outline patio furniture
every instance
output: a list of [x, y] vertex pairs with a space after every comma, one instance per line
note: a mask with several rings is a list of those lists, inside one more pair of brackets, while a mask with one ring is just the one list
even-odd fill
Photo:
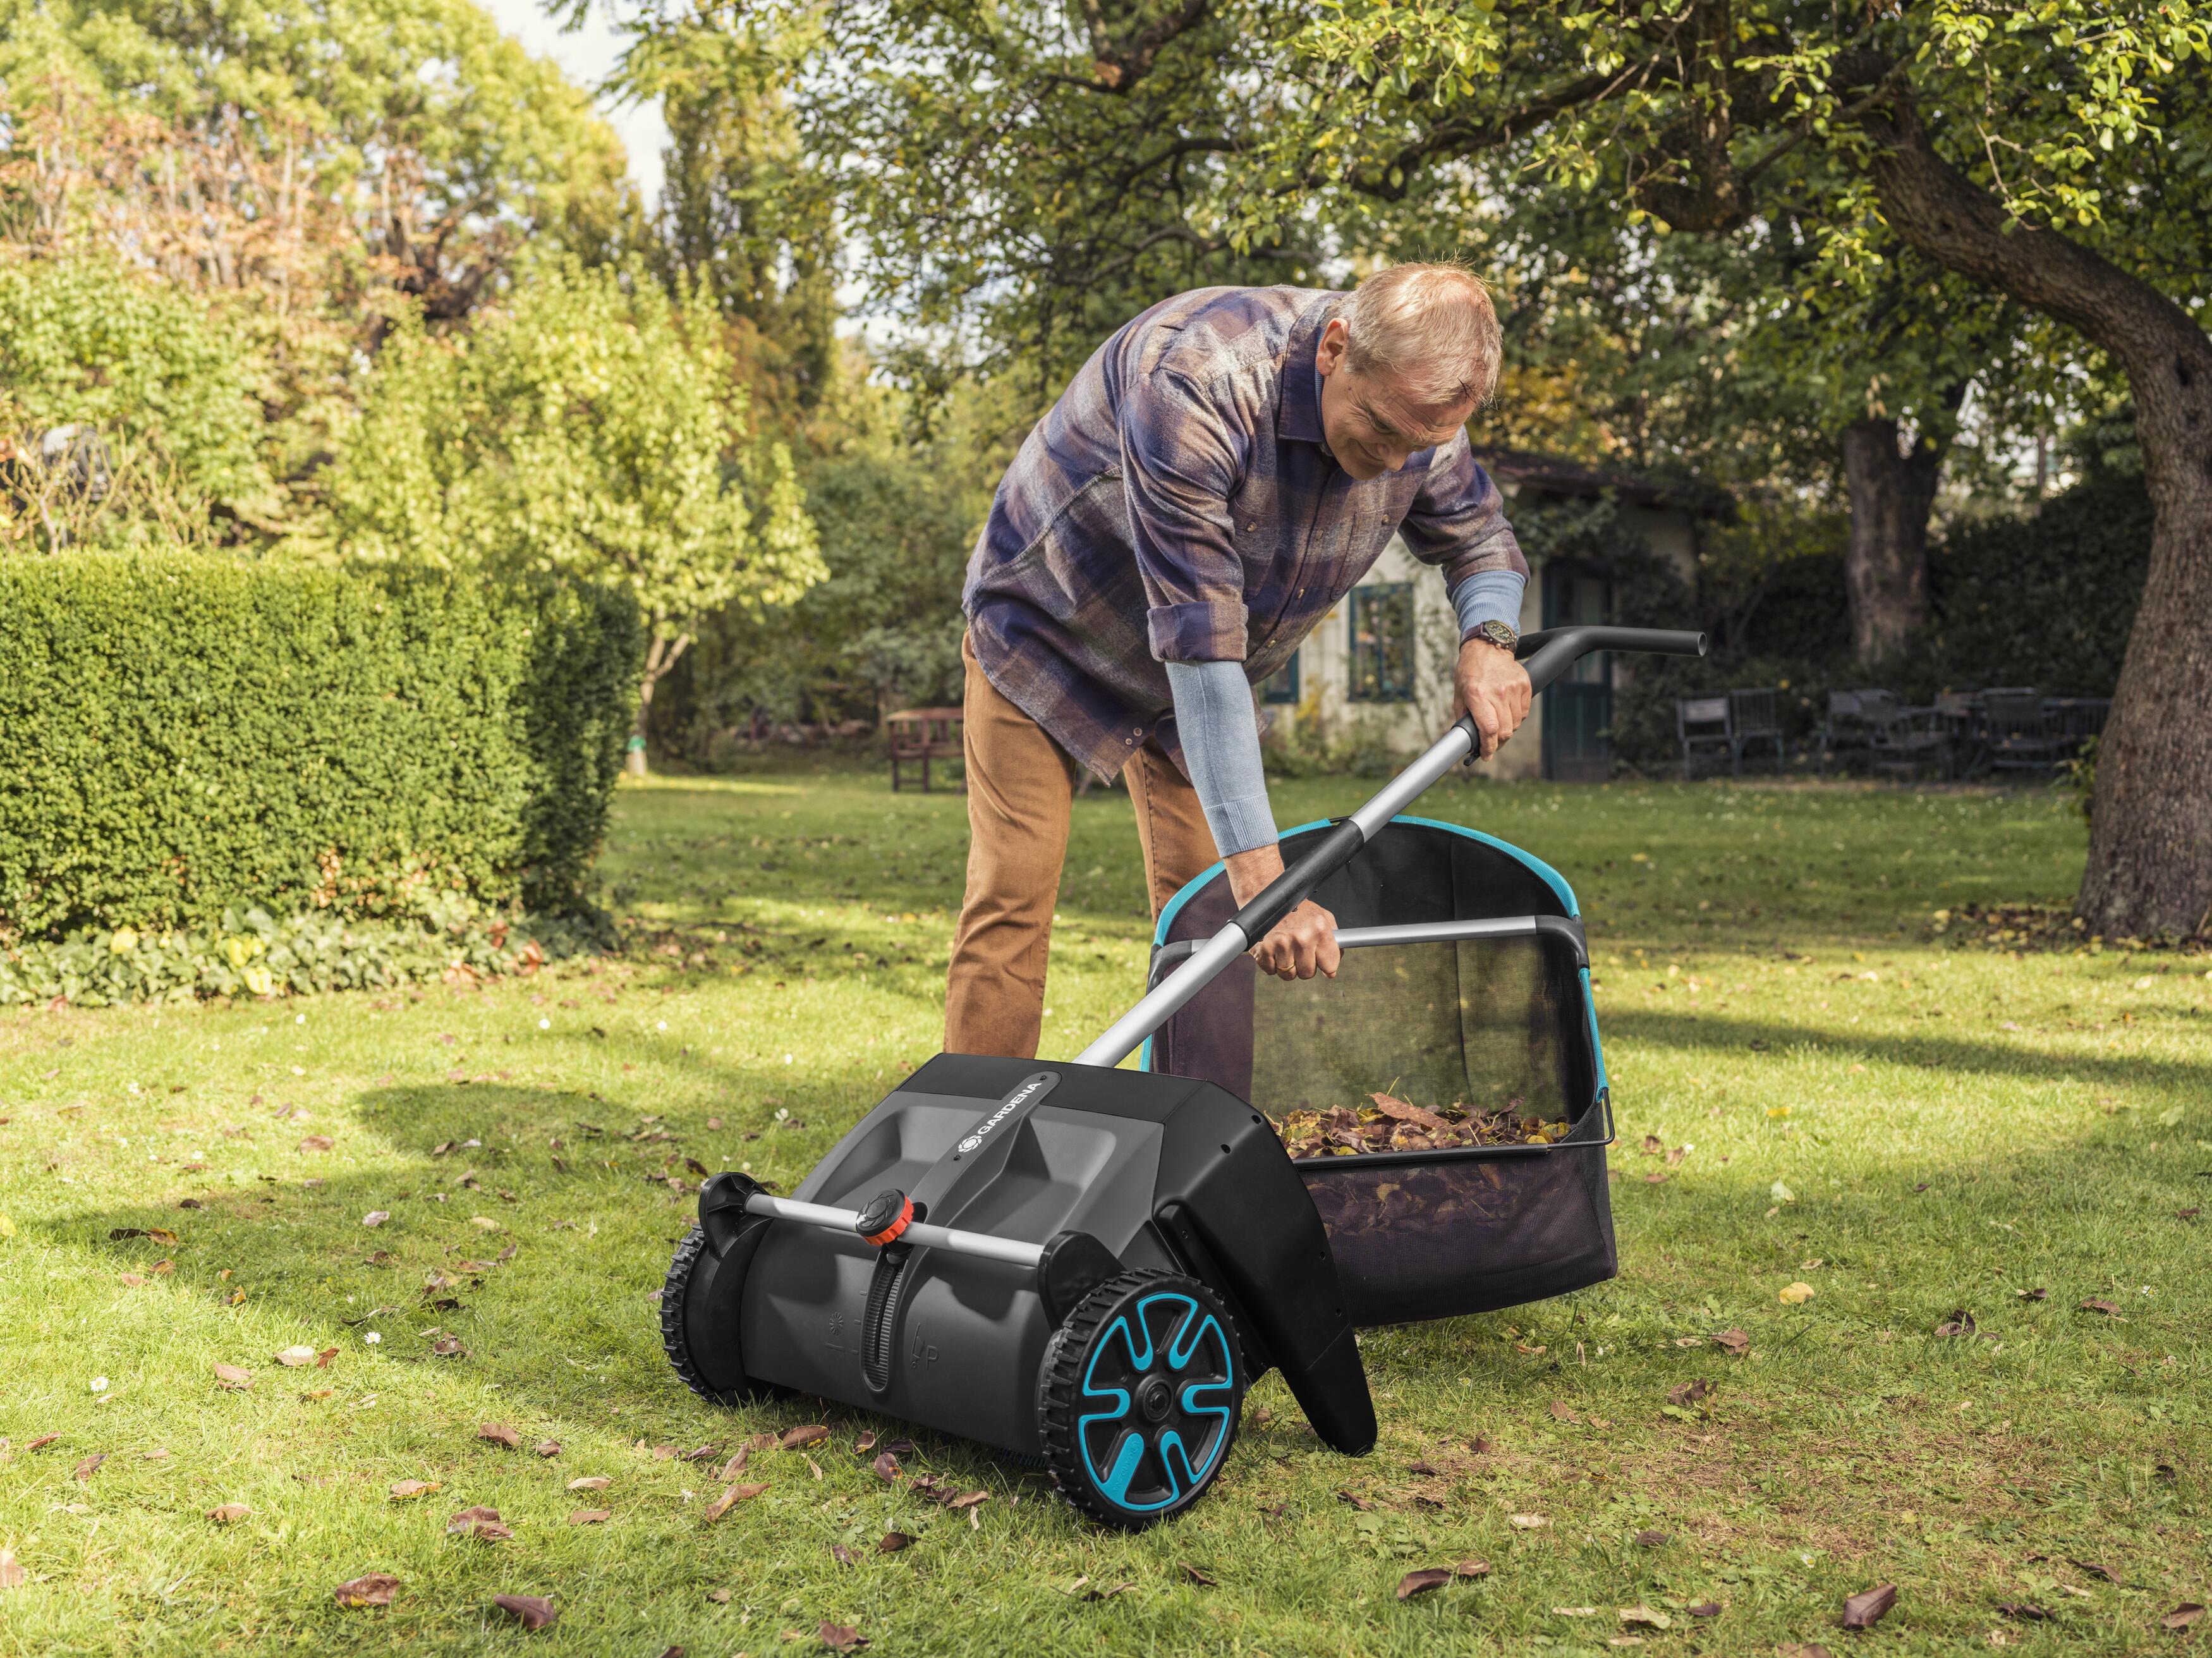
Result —
[[1692, 779], [1693, 759], [1700, 753], [1732, 754], [1732, 714], [1729, 696], [1724, 695], [1676, 700], [1678, 739], [1682, 746], [1684, 780]]
[[1863, 717], [1863, 698], [1868, 694], [1858, 690], [1837, 690], [1829, 692], [1826, 717], [1816, 738], [1816, 773], [1824, 778], [1832, 758], [1847, 761], [1852, 754], [1864, 754], [1869, 746], [1870, 731]]
[[1945, 781], [1953, 773], [1954, 744], [1949, 723], [1940, 708], [1909, 706], [1888, 691], [1872, 690], [1860, 693], [1861, 708], [1868, 730], [1869, 770], [1902, 779], [1917, 778], [1923, 767], [1933, 764]]
[[1995, 688], [1983, 694], [1983, 740], [1987, 767], [1994, 770], [2033, 771], [2046, 775], [2055, 773], [2060, 756], [2072, 746], [2053, 736], [2045, 700], [2034, 688]]
[[1754, 744], [1772, 744], [1776, 756], [1778, 775], [1786, 768], [1784, 742], [1779, 722], [1778, 687], [1731, 689], [1729, 693], [1732, 743], [1731, 752], [1735, 775], [1741, 776], [1741, 760]]
[[[901, 710], [887, 716], [892, 792], [900, 792], [908, 780], [903, 768], [918, 765], [918, 781], [922, 793], [932, 792], [932, 761], [944, 759], [957, 760], [963, 756], [962, 709], [954, 707]], [[963, 775], [959, 792], [966, 793]]]

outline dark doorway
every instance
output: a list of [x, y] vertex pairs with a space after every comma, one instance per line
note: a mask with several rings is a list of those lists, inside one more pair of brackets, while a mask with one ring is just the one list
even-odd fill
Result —
[[[1543, 777], [1561, 781], [1604, 781], [1610, 774], [1609, 730], [1613, 716], [1613, 665], [1609, 652], [1582, 657], [1566, 675], [1544, 692], [1541, 752]], [[1613, 591], [1610, 576], [1600, 568], [1569, 560], [1547, 560], [1541, 577], [1541, 623], [1546, 629], [1578, 623], [1607, 623], [1612, 620]]]

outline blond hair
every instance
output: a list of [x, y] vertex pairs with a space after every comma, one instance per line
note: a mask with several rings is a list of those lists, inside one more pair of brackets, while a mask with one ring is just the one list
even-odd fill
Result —
[[1392, 266], [1367, 277], [1338, 305], [1334, 316], [1346, 323], [1348, 332], [1346, 365], [1354, 374], [1386, 374], [1399, 380], [1411, 394], [1425, 400], [1452, 404], [1485, 400], [1495, 386], [1503, 342], [1487, 287], [1474, 273], [1453, 263], [1410, 263]]

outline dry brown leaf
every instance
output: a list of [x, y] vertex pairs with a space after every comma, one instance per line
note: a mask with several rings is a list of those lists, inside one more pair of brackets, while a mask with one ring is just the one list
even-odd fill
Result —
[[722, 1467], [717, 1477], [726, 1482], [733, 1480], [745, 1469], [750, 1455], [750, 1447], [741, 1446]]
[[380, 1226], [391, 1218], [389, 1212], [373, 1210], [364, 1214], [361, 1223], [363, 1226], [373, 1228]]
[[584, 1509], [573, 1511], [568, 1517], [568, 1523], [572, 1526], [603, 1523], [611, 1517], [611, 1510], [601, 1509]]
[[778, 1442], [786, 1449], [799, 1448], [829, 1438], [830, 1430], [826, 1425], [817, 1424], [792, 1428], [780, 1436]]
[[909, 1534], [893, 1530], [887, 1532], [876, 1546], [877, 1552], [880, 1553], [892, 1553], [901, 1552], [911, 1546], [916, 1540]]
[[2122, 1309], [2118, 1305], [2108, 1300], [2099, 1298], [2087, 1298], [2079, 1303], [2081, 1309], [2094, 1311], [2107, 1316], [2116, 1317], [2121, 1315]]
[[1633, 1625], [1661, 1630], [1671, 1629], [1672, 1619], [1666, 1612], [1652, 1609], [1640, 1602], [1636, 1606], [1617, 1609], [1617, 1617], [1623, 1625]]
[[902, 1471], [896, 1457], [890, 1451], [886, 1450], [877, 1454], [871, 1465], [873, 1471], [879, 1478], [887, 1482], [894, 1482], [902, 1477]]
[[2118, 1573], [2106, 1565], [2076, 1558], [2068, 1557], [2069, 1563], [2084, 1573], [2099, 1577], [2116, 1585], [2122, 1585], [2123, 1580]]
[[605, 1476], [586, 1476], [570, 1480], [566, 1488], [571, 1491], [598, 1491], [605, 1489], [611, 1485], [611, 1478]]
[[1671, 1540], [1671, 1533], [1653, 1528], [1638, 1531], [1633, 1540], [1639, 1547], [1652, 1548], [1662, 1546]]
[[868, 1646], [869, 1639], [860, 1632], [856, 1627], [825, 1622], [821, 1623], [817, 1632], [824, 1647], [836, 1652], [851, 1652]]
[[1699, 1378], [1670, 1389], [1668, 1401], [1678, 1408], [1687, 1408], [1710, 1396], [1714, 1390], [1713, 1385], [1708, 1379]]
[[1364, 1512], [1372, 1511], [1376, 1506], [1371, 1500], [1348, 1490], [1340, 1490], [1338, 1493], [1339, 1498], [1356, 1509]]
[[273, 1356], [276, 1363], [289, 1368], [297, 1368], [313, 1364], [316, 1357], [316, 1350], [306, 1345], [294, 1345], [281, 1350]]
[[372, 1572], [338, 1585], [333, 1592], [337, 1604], [343, 1607], [355, 1608], [386, 1606], [392, 1603], [401, 1580], [389, 1573]]
[[1998, 1601], [1996, 1608], [2003, 1614], [2023, 1621], [2036, 1622], [2051, 1620], [2053, 1615], [2048, 1609], [2031, 1602]]
[[2163, 1615], [2160, 1621], [2163, 1627], [2172, 1631], [2190, 1628], [2203, 1617], [2206, 1608], [2203, 1604], [2190, 1602], [2183, 1602], [2176, 1606]]
[[1470, 1558], [1458, 1563], [1452, 1568], [1453, 1575], [1457, 1577], [1469, 1579], [1488, 1576], [1492, 1570], [1492, 1564], [1488, 1561], [1478, 1558]]
[[512, 1427], [495, 1422], [487, 1422], [481, 1424], [477, 1432], [477, 1438], [501, 1444], [509, 1448], [520, 1448], [522, 1442], [520, 1434]]
[[720, 1519], [738, 1503], [757, 1496], [768, 1489], [764, 1484], [732, 1485], [705, 1509], [705, 1520], [710, 1523]]
[[127, 1287], [143, 1287], [148, 1281], [143, 1275], [128, 1271], [118, 1273], [118, 1277], [120, 1283]]
[[511, 1529], [502, 1523], [497, 1509], [483, 1506], [473, 1506], [450, 1515], [446, 1529], [448, 1534], [468, 1535], [489, 1541], [509, 1540], [513, 1535]]
[[237, 1503], [230, 1503], [219, 1505], [206, 1511], [206, 1518], [219, 1524], [232, 1523], [248, 1515], [252, 1511], [247, 1505]]
[[19, 1563], [11, 1548], [0, 1547], [0, 1592], [21, 1587], [28, 1579], [27, 1570]]
[[1550, 1413], [1555, 1419], [1570, 1424], [1579, 1424], [1579, 1419], [1570, 1407], [1564, 1402], [1555, 1400], [1549, 1406]]
[[33, 1438], [27, 1442], [25, 1448], [27, 1452], [36, 1452], [58, 1441], [62, 1436], [58, 1433], [48, 1433]]
[[1181, 1563], [1178, 1570], [1188, 1582], [1198, 1587], [1218, 1587], [1218, 1579], [1206, 1570], [1187, 1563]]
[[1644, 1155], [1654, 1156], [1662, 1154], [1665, 1149], [1662, 1139], [1654, 1134], [1647, 1134], [1643, 1139], [1641, 1151]]
[[1717, 1617], [1723, 1608], [1717, 1602], [1706, 1601], [1690, 1605], [1685, 1609], [1690, 1616], [1708, 1619]]
[[299, 1144], [298, 1150], [302, 1152], [325, 1152], [333, 1149], [333, 1142], [331, 1137], [319, 1134], [305, 1136]]
[[396, 1482], [390, 1486], [388, 1494], [391, 1500], [398, 1501], [416, 1497], [442, 1489], [441, 1482], [410, 1479]]
[[1533, 1529], [1546, 1527], [1551, 1524], [1548, 1517], [1540, 1514], [1528, 1513], [1516, 1513], [1508, 1515], [1509, 1523], [1516, 1528]]
[[74, 1469], [72, 1477], [80, 1483], [88, 1482], [93, 1473], [96, 1472], [107, 1458], [107, 1453], [94, 1453], [88, 1455], [80, 1461]]
[[315, 1357], [315, 1364], [317, 1368], [327, 1369], [340, 1350], [336, 1345], [318, 1351]]
[[960, 1494], [949, 1499], [945, 1506], [955, 1511], [971, 1509], [988, 1500], [989, 1493], [986, 1491], [979, 1490]]
[[2016, 1297], [2019, 1300], [2038, 1302], [2047, 1300], [2049, 1294], [2048, 1289], [2044, 1287], [2036, 1287], [2017, 1291]]
[[434, 1356], [443, 1357], [465, 1357], [468, 1351], [458, 1337], [447, 1336], [434, 1341], [431, 1350]]
[[253, 1381], [252, 1372], [236, 1365], [218, 1363], [213, 1366], [214, 1372], [221, 1386], [234, 1390], [249, 1389]]
[[542, 1630], [555, 1622], [557, 1617], [550, 1598], [507, 1594], [494, 1596], [493, 1605], [519, 1620], [526, 1631]]
[[534, 1453], [542, 1458], [552, 1458], [560, 1455], [562, 1448], [557, 1441], [548, 1438], [539, 1442], [532, 1447]]
[[867, 1430], [861, 1433], [854, 1442], [854, 1455], [866, 1456], [876, 1448], [878, 1436], [873, 1430]]
[[848, 1546], [841, 1542], [831, 1545], [830, 1551], [833, 1558], [839, 1564], [849, 1566], [856, 1563], [857, 1557]]
[[1405, 1575], [1397, 1586], [1395, 1593], [1397, 1599], [1402, 1601], [1413, 1596], [1443, 1587], [1453, 1580], [1453, 1571], [1444, 1568], [1430, 1568], [1413, 1570]]
[[1844, 1601], [1841, 1622], [1845, 1629], [1870, 1629], [1894, 1606], [1898, 1593], [1893, 1584], [1885, 1582], [1847, 1598]]
[[1750, 1339], [1746, 1333], [1740, 1328], [1732, 1328], [1712, 1337], [1713, 1341], [1734, 1357], [1743, 1357], [1750, 1347]]
[[709, 1600], [720, 1604], [727, 1604], [732, 1598], [732, 1591], [726, 1588], [720, 1588], [708, 1592], [707, 1597]]

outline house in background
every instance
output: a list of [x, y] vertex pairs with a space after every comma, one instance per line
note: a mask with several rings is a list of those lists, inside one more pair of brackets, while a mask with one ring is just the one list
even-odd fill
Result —
[[[1327, 737], [1362, 732], [1401, 751], [1413, 752], [1443, 732], [1451, 714], [1450, 669], [1458, 650], [1458, 628], [1442, 579], [1395, 537], [1368, 574], [1310, 635], [1288, 665], [1259, 689], [1272, 719]], [[1498, 483], [1510, 513], [1562, 501], [1611, 495], [1625, 524], [1644, 533], [1653, 550], [1694, 582], [1700, 525], [1730, 515], [1733, 503], [1719, 490], [1661, 483], [1629, 473], [1520, 451], [1477, 447], [1475, 456]], [[1601, 781], [1609, 774], [1610, 756], [1603, 733], [1611, 726], [1613, 693], [1625, 667], [1602, 654], [1583, 659], [1571, 677], [1543, 694], [1521, 732], [1486, 768], [1498, 778]], [[1533, 556], [1519, 629], [1523, 634], [1571, 623], [1635, 622], [1613, 614], [1611, 577], [1601, 568]]]

